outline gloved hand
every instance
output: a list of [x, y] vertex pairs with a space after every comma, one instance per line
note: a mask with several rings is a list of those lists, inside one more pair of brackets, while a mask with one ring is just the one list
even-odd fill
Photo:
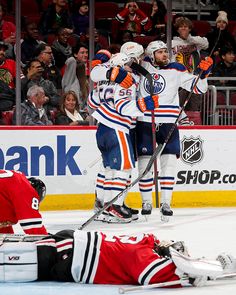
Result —
[[210, 57], [206, 57], [205, 59], [201, 60], [198, 66], [199, 72], [202, 71], [203, 71], [200, 77], [202, 79], [206, 78], [208, 76], [212, 69], [213, 65], [213, 59]]
[[129, 88], [133, 83], [133, 79], [131, 73], [128, 72], [122, 68], [117, 66], [118, 67], [114, 67], [108, 70], [106, 75], [109, 80], [113, 82], [118, 83], [121, 87], [125, 88]]
[[143, 112], [147, 111], [148, 110], [154, 110], [154, 109], [159, 107], [159, 103], [158, 102], [159, 96], [157, 95], [152, 96], [148, 95], [148, 96], [141, 98], [140, 97], [137, 101], [137, 105], [140, 111]]
[[107, 50], [102, 49], [98, 51], [95, 55], [91, 63], [92, 68], [94, 68], [96, 65], [101, 64], [107, 62], [111, 57], [111, 53]]

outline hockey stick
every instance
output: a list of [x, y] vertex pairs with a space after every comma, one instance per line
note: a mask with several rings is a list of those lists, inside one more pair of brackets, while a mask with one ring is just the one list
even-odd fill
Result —
[[[182, 279], [174, 281], [160, 283], [156, 283], [148, 285], [137, 286], [124, 288], [125, 287], [120, 287], [119, 289], [119, 293], [122, 294], [134, 291], [137, 291], [150, 289], [166, 287], [178, 285], [191, 285], [188, 278], [184, 279]], [[209, 281], [213, 281], [220, 280], [228, 279], [236, 277], [236, 273], [228, 273], [230, 274], [225, 274], [217, 277], [213, 279], [209, 279]]]
[[[134, 70], [135, 70], [142, 75], [148, 80], [150, 87], [150, 96], [152, 97], [154, 94], [154, 88], [152, 76], [146, 69], [139, 64], [134, 62], [131, 64], [131, 68]], [[157, 163], [157, 159], [155, 159], [154, 164], [154, 177], [155, 193], [156, 207], [159, 208], [159, 204], [158, 187], [158, 176]], [[153, 109], [151, 112], [151, 116], [152, 136], [152, 140], [153, 152], [156, 148], [156, 132], [155, 117], [155, 113]]]
[[50, 237], [52, 235], [38, 235], [20, 234], [0, 234], [0, 243], [3, 242], [31, 242], [40, 240], [44, 238]]
[[128, 185], [127, 184], [126, 188], [117, 195], [107, 203], [105, 204], [103, 208], [102, 208], [94, 214], [84, 223], [77, 229], [82, 230], [88, 225], [97, 217], [100, 215], [109, 207], [119, 198], [124, 194], [126, 194], [129, 190], [131, 188], [141, 180], [150, 170], [151, 169], [154, 162], [156, 160], [157, 154], [160, 151], [158, 150], [160, 149], [156, 148], [148, 163], [144, 171], [133, 181]]

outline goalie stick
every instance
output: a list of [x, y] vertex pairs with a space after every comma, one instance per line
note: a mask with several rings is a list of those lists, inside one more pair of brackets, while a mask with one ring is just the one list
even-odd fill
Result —
[[[143, 67], [140, 64], [133, 62], [130, 67], [137, 72], [142, 75], [148, 80], [150, 87], [150, 96], [152, 97], [154, 94], [154, 89], [152, 75]], [[156, 207], [159, 208], [159, 204], [158, 187], [158, 176], [157, 163], [157, 159], [155, 159], [153, 164], [154, 168], [154, 177], [155, 193]], [[151, 112], [151, 116], [152, 136], [152, 140], [153, 152], [156, 148], [156, 132], [155, 117], [155, 113], [153, 109]]]
[[[183, 285], [188, 286], [186, 285], [191, 285], [188, 278], [184, 279], [183, 279], [172, 281], [159, 283], [146, 285], [130, 287], [124, 288], [126, 287], [120, 287], [118, 290], [120, 294], [124, 294], [129, 292], [145, 290], [158, 288], [167, 287], [178, 285]], [[228, 279], [236, 277], [236, 273], [228, 273], [230, 274], [225, 274], [217, 277], [213, 279], [209, 279], [209, 281], [213, 281], [220, 280]]]

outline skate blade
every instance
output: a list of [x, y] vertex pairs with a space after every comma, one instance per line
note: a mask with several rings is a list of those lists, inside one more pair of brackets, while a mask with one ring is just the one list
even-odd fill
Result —
[[119, 224], [130, 223], [132, 220], [132, 218], [121, 219], [114, 216], [109, 216], [106, 220], [107, 223], [114, 223]]
[[161, 222], [163, 223], [167, 223], [171, 220], [170, 219], [171, 216], [162, 215], [161, 213]]

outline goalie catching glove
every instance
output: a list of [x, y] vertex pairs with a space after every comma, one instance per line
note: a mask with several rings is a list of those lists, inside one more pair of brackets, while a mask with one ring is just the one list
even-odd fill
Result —
[[108, 70], [106, 75], [108, 80], [112, 82], [118, 83], [121, 87], [126, 88], [127, 88], [131, 87], [133, 83], [133, 79], [131, 73], [128, 72], [122, 68], [118, 66], [114, 67], [112, 67], [112, 68]]
[[144, 112], [148, 110], [151, 111], [159, 107], [159, 101], [158, 103], [159, 96], [157, 95], [152, 96], [148, 95], [148, 96], [141, 98], [140, 97], [137, 101], [137, 106], [141, 112]]
[[206, 57], [205, 59], [201, 60], [201, 61], [198, 66], [198, 72], [200, 73], [202, 70], [202, 73], [200, 77], [201, 79], [205, 79], [210, 73], [213, 67], [213, 59], [210, 57]]

